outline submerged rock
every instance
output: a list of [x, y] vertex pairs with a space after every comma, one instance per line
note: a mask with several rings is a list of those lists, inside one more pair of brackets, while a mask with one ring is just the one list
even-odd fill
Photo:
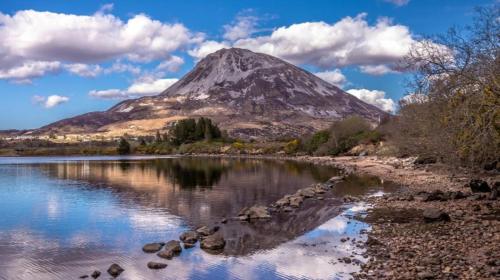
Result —
[[91, 275], [92, 278], [97, 279], [101, 274], [101, 272], [97, 270], [95, 270]]
[[148, 262], [147, 265], [148, 268], [153, 269], [163, 269], [167, 267], [168, 265], [164, 263], [152, 262]]
[[158, 242], [160, 243], [149, 243], [143, 246], [142, 250], [147, 253], [155, 253], [161, 250], [161, 248], [166, 244], [162, 242]]
[[432, 222], [445, 221], [450, 221], [450, 218], [448, 214], [438, 209], [434, 208], [428, 208], [423, 211], [423, 215], [424, 221], [428, 223]]
[[124, 270], [122, 267], [117, 264], [113, 264], [108, 268], [107, 273], [114, 277], [118, 277]]
[[226, 243], [223, 237], [219, 234], [215, 234], [208, 236], [201, 241], [200, 246], [202, 249], [213, 250], [221, 250], [225, 247], [225, 243]]
[[179, 241], [173, 240], [171, 240], [165, 244], [164, 250], [161, 251], [156, 255], [162, 258], [168, 259], [172, 259], [175, 256], [180, 254], [182, 250], [182, 248]]

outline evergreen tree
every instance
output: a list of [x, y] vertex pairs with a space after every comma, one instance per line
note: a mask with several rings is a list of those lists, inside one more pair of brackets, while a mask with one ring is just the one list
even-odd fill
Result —
[[130, 146], [129, 142], [126, 139], [122, 137], [120, 140], [117, 150], [120, 155], [122, 155], [129, 154], [131, 149]]

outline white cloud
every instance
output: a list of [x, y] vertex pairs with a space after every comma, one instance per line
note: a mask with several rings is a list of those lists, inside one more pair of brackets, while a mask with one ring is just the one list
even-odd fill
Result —
[[360, 66], [360, 68], [361, 72], [366, 73], [372, 75], [378, 76], [383, 75], [389, 73], [398, 73], [390, 67], [386, 65], [382, 64], [383, 65], [364, 65]]
[[53, 73], [59, 71], [61, 68], [61, 63], [56, 61], [26, 61], [21, 64], [10, 68], [2, 69], [3, 68], [0, 64], [0, 79], [24, 80], [29, 81], [29, 79], [42, 76], [48, 73]]
[[383, 1], [391, 3], [397, 6], [402, 6], [406, 5], [411, 1], [409, 0], [385, 0]]
[[99, 74], [103, 72], [103, 69], [98, 65], [93, 65], [78, 63], [74, 63], [76, 64], [69, 64], [65, 65], [65, 68], [70, 72], [79, 76], [86, 77], [95, 77], [99, 75]]
[[342, 88], [346, 84], [347, 80], [343, 73], [338, 69], [337, 69], [330, 71], [318, 72], [314, 73], [315, 75], [324, 80], [338, 87]]
[[348, 93], [369, 104], [371, 104], [379, 108], [384, 111], [389, 112], [394, 112], [396, 108], [396, 104], [393, 100], [389, 98], [385, 98], [385, 92], [379, 90], [357, 89], [351, 89], [347, 91]]
[[223, 48], [230, 48], [231, 46], [229, 43], [225, 42], [209, 41], [205, 41], [197, 46], [197, 47], [193, 49], [188, 51], [189, 54], [197, 60], [199, 60], [212, 53]]
[[141, 72], [141, 68], [137, 66], [131, 64], [125, 63], [119, 61], [114, 63], [113, 63], [111, 67], [104, 69], [104, 71], [103, 72], [107, 74], [112, 73], [118, 73], [129, 72], [133, 74], [137, 75]]
[[225, 31], [223, 38], [227, 40], [234, 41], [239, 39], [248, 37], [257, 31], [256, 29], [258, 18], [254, 16], [248, 15], [240, 15], [236, 17], [236, 21], [231, 24], [227, 25], [223, 27]]
[[171, 56], [157, 66], [157, 70], [166, 70], [170, 72], [177, 72], [184, 63], [184, 59], [178, 56]]
[[268, 35], [242, 38], [232, 42], [228, 40], [224, 41], [205, 41], [189, 52], [189, 54], [199, 60], [205, 56], [221, 48], [234, 47], [244, 48], [282, 58], [294, 64], [311, 65], [326, 69], [351, 65], [391, 65], [399, 61], [406, 55], [415, 42], [408, 27], [403, 25], [393, 24], [388, 18], [380, 18], [373, 26], [366, 21], [366, 14], [361, 14], [355, 17], [346, 17], [335, 23], [317, 22], [305, 22], [277, 28]]
[[34, 97], [33, 95], [32, 101], [36, 104], [42, 105], [44, 107], [48, 109], [52, 108], [67, 102], [69, 101], [69, 97], [57, 95], [51, 95], [47, 97], [35, 95]]
[[40, 76], [40, 74], [34, 75], [29, 74], [12, 76], [4, 74], [22, 67], [27, 63], [93, 63], [107, 61], [114, 59], [123, 58], [138, 62], [147, 62], [170, 57], [170, 53], [189, 44], [201, 42], [203, 35], [199, 33], [195, 34], [189, 31], [183, 24], [177, 23], [170, 24], [154, 20], [143, 14], [136, 15], [125, 22], [115, 16], [104, 13], [110, 10], [110, 6], [103, 6], [102, 11], [89, 16], [27, 10], [19, 11], [12, 15], [0, 13], [0, 68], [3, 74], [0, 78], [7, 79], [22, 79]]
[[142, 77], [136, 81], [125, 90], [118, 89], [96, 90], [89, 91], [89, 95], [96, 98], [105, 99], [119, 99], [134, 98], [143, 96], [147, 96], [156, 95], [160, 93], [178, 81], [178, 79], [172, 78], [160, 79], [156, 79], [152, 77]]

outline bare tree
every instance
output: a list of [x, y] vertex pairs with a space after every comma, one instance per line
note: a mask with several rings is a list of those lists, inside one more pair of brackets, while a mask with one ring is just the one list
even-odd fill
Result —
[[434, 155], [447, 162], [476, 166], [500, 159], [500, 5], [496, 4], [488, 7], [478, 8], [473, 24], [462, 29], [452, 28], [445, 35], [423, 40], [414, 45], [409, 54], [402, 63], [404, 68], [412, 70], [415, 74], [409, 88], [414, 97], [402, 102], [396, 126], [398, 130], [395, 134], [396, 142], [404, 152]]

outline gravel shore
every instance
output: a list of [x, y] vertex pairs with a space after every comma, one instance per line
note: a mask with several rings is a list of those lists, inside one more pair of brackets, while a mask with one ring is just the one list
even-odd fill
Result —
[[[493, 192], [474, 193], [468, 184], [472, 178], [480, 177], [495, 189], [495, 182], [500, 181], [499, 175], [490, 174], [471, 174], [464, 170], [451, 170], [447, 167], [436, 165], [413, 165], [413, 159], [382, 158], [372, 157], [341, 157], [337, 158], [305, 157], [299, 160], [314, 162], [320, 164], [331, 164], [347, 171], [377, 176], [384, 180], [389, 180], [402, 185], [401, 191], [379, 197], [365, 198], [373, 206], [364, 220], [372, 225], [366, 245], [369, 261], [361, 266], [361, 271], [352, 276], [357, 279], [500, 279], [500, 202]], [[429, 213], [436, 214], [434, 218], [424, 219]]]

